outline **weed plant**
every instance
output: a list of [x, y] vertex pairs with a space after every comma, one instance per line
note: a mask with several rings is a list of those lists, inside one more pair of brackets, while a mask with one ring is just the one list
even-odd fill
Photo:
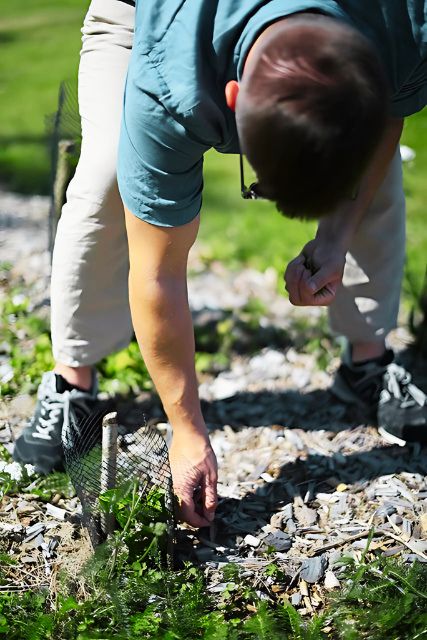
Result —
[[54, 472], [46, 476], [38, 476], [34, 471], [31, 465], [21, 465], [13, 461], [11, 456], [4, 446], [0, 444], [0, 507], [1, 502], [4, 497], [17, 495], [21, 492], [30, 493], [36, 496], [43, 502], [49, 502], [57, 494], [65, 498], [70, 498], [75, 495], [75, 491], [67, 474], [60, 472]]
[[[167, 497], [164, 490], [157, 487], [149, 487], [136, 480], [131, 480], [115, 488], [104, 492], [99, 497], [100, 510], [106, 515], [113, 517], [117, 525], [117, 529], [110, 543], [112, 550], [109, 577], [121, 572], [125, 564], [131, 563], [137, 559], [141, 562], [158, 561], [159, 566], [166, 558], [171, 521], [171, 514], [166, 505]], [[119, 564], [118, 560], [126, 548], [125, 559]]]
[[335, 599], [332, 607], [337, 636], [340, 640], [395, 640], [427, 638], [427, 566], [422, 564], [403, 565], [391, 559], [381, 558], [369, 563], [363, 562], [358, 566], [353, 559], [348, 558], [346, 575], [347, 579], [347, 586], [344, 592]]
[[9, 273], [12, 265], [5, 263], [0, 263], [0, 334], [2, 338], [0, 346], [0, 365], [2, 364], [3, 374], [0, 378], [0, 397], [12, 396], [18, 393], [29, 393], [35, 390], [35, 385], [39, 382], [42, 373], [52, 368], [53, 361], [47, 320], [34, 313], [29, 296], [22, 286], [11, 282]]
[[[149, 568], [144, 562], [136, 561], [126, 567], [121, 574], [111, 578], [105, 568], [107, 548], [103, 548], [85, 569], [84, 591], [74, 592], [58, 596], [54, 603], [48, 593], [2, 594], [0, 598], [0, 636], [12, 640], [46, 640], [51, 638], [67, 640], [112, 639], [194, 640], [198, 638], [214, 640], [413, 640], [427, 636], [427, 618], [425, 586], [427, 575], [425, 565], [417, 564], [407, 567], [389, 559], [347, 567], [345, 590], [333, 599], [323, 613], [315, 616], [309, 621], [302, 617], [289, 602], [273, 603], [253, 597], [250, 605], [230, 608], [225, 607], [206, 591], [204, 572], [190, 565], [179, 571]], [[240, 579], [233, 598], [237, 600], [242, 591], [253, 594], [253, 588]]]

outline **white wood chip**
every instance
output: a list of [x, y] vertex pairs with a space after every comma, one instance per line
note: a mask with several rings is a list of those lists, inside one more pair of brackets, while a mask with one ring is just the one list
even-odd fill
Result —
[[67, 511], [67, 510], [58, 507], [50, 503], [46, 503], [46, 515], [54, 518], [58, 520], [64, 521], [67, 517], [69, 515]]
[[340, 582], [336, 576], [333, 571], [328, 570], [325, 574], [325, 578], [324, 585], [327, 590], [331, 590], [337, 588], [341, 586]]
[[256, 548], [260, 545], [261, 541], [261, 540], [250, 534], [248, 534], [244, 539], [244, 541], [243, 541], [245, 545], [250, 546]]

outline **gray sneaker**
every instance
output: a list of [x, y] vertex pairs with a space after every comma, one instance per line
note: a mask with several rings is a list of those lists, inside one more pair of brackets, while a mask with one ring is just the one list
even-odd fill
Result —
[[342, 363], [337, 372], [331, 391], [337, 398], [346, 403], [358, 407], [365, 414], [366, 418], [378, 426], [378, 431], [388, 442], [402, 446], [409, 442], [416, 442], [427, 443], [427, 395], [412, 382], [411, 375], [406, 369], [394, 363], [394, 353], [390, 350], [386, 351], [382, 358], [377, 359], [358, 364], [352, 363], [349, 348], [344, 354]]
[[30, 463], [35, 467], [36, 471], [42, 474], [47, 474], [54, 470], [62, 470], [64, 456], [61, 441], [62, 428], [67, 427], [71, 419], [79, 424], [86, 420], [95, 413], [97, 405], [97, 385], [95, 375], [91, 391], [86, 392], [75, 388], [63, 388], [71, 386], [59, 375], [51, 371], [44, 374], [37, 393], [38, 398], [34, 414], [30, 419], [16, 442], [13, 454], [14, 460], [23, 464]]

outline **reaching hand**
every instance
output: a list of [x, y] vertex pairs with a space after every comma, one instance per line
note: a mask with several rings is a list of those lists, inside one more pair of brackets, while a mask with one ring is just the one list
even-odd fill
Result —
[[335, 298], [338, 287], [341, 283], [345, 264], [345, 252], [332, 243], [316, 238], [305, 245], [300, 255], [289, 263], [285, 273], [285, 287], [289, 294], [290, 303], [299, 306], [329, 306]]
[[196, 527], [202, 527], [209, 526], [213, 520], [217, 504], [217, 464], [215, 455], [207, 437], [192, 434], [192, 436], [174, 435], [169, 453], [174, 489], [179, 501], [179, 507], [178, 516], [180, 520]]

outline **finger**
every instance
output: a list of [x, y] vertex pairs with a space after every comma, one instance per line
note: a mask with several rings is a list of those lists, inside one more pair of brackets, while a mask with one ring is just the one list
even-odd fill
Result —
[[330, 283], [324, 287], [317, 293], [313, 296], [315, 301], [314, 304], [321, 306], [329, 306], [335, 299], [338, 286], [338, 283]]
[[298, 304], [300, 306], [324, 306], [330, 304], [334, 299], [337, 286], [336, 284], [330, 283], [324, 287], [321, 288], [318, 292], [314, 293], [308, 285], [313, 275], [306, 269], [301, 273], [301, 277], [298, 286], [298, 297], [294, 304]]
[[210, 522], [208, 519], [197, 513], [195, 503], [193, 497], [189, 495], [183, 496], [178, 496], [179, 504], [176, 515], [178, 520], [188, 524], [196, 528], [198, 528], [210, 526]]
[[301, 297], [302, 302], [301, 304], [305, 306], [329, 306], [335, 299], [337, 286], [334, 287], [330, 285], [327, 285], [315, 294], [308, 294], [305, 292]]
[[298, 265], [293, 271], [291, 280], [288, 283], [287, 290], [289, 294], [289, 299], [292, 304], [298, 306], [302, 304], [301, 295], [300, 284], [303, 277], [306, 271], [305, 267], [302, 265]]
[[288, 285], [295, 280], [295, 275], [296, 271], [300, 266], [304, 265], [304, 260], [305, 260], [303, 255], [299, 255], [288, 264], [284, 274], [284, 279], [286, 283], [286, 288], [288, 291]]
[[335, 282], [339, 281], [338, 280], [336, 271], [326, 268], [322, 268], [315, 274], [310, 277], [307, 282], [307, 286], [308, 290], [311, 294], [315, 294], [325, 287], [330, 286]]
[[210, 521], [205, 517], [204, 510], [204, 504], [203, 497], [199, 491], [194, 490], [201, 486], [202, 493], [204, 476], [202, 471], [196, 466], [192, 466], [187, 460], [181, 459], [178, 465], [175, 460], [173, 467], [174, 483], [174, 489], [179, 501], [179, 507], [177, 511], [177, 518], [183, 522], [197, 528], [210, 526]]
[[300, 271], [300, 277], [297, 286], [297, 296], [295, 296], [295, 301], [292, 303], [299, 306], [305, 306], [311, 303], [312, 294], [307, 295], [307, 280], [311, 277], [311, 273], [304, 264]]
[[202, 498], [204, 509], [204, 514], [206, 518], [209, 522], [213, 521], [218, 502], [217, 493], [217, 482], [216, 478], [217, 477], [213, 478], [206, 473], [202, 487]]

